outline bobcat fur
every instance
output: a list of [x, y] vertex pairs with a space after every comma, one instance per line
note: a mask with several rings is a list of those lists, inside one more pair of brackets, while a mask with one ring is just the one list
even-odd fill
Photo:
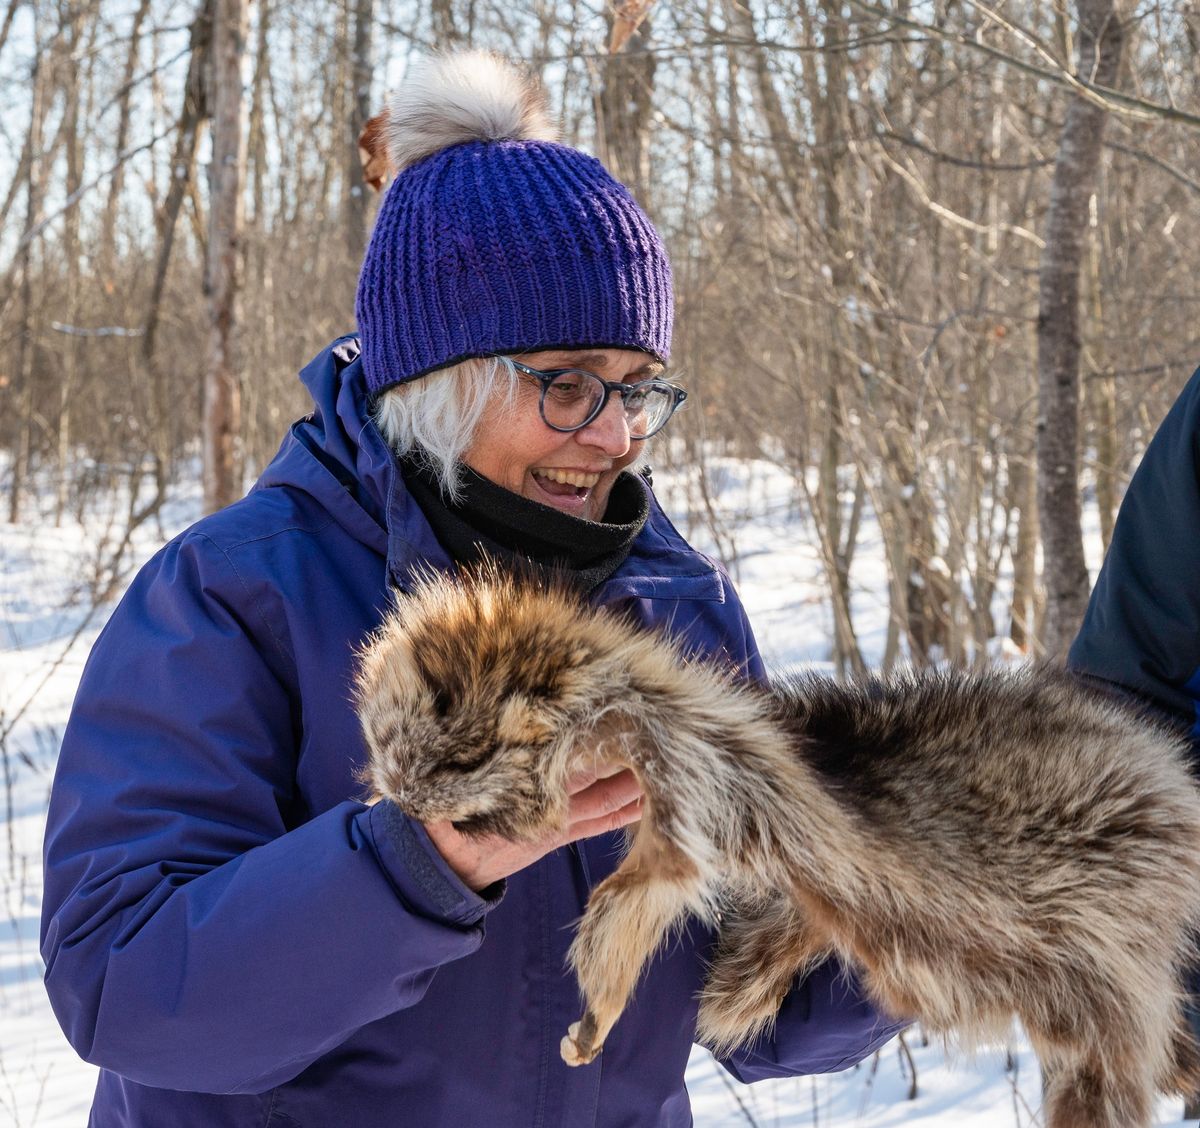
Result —
[[594, 1059], [660, 941], [691, 912], [721, 926], [700, 1010], [698, 1037], [720, 1053], [765, 1029], [798, 972], [833, 954], [853, 969], [881, 1009], [969, 1043], [1001, 1034], [1017, 1016], [1047, 1072], [1048, 1128], [1139, 1128], [1149, 1125], [1155, 1090], [1185, 1092], [1200, 1083], [1200, 1056], [1182, 1018], [1181, 972], [1200, 913], [1200, 799], [1184, 764], [1181, 738], [1054, 670], [921, 672], [844, 684], [815, 676], [750, 687], [716, 664], [686, 659], [676, 644], [555, 588], [486, 569], [457, 578], [431, 578], [398, 607], [364, 650], [356, 692], [370, 760], [363, 774], [373, 799], [388, 797], [417, 820], [450, 819], [462, 830], [532, 838], [565, 821], [567, 778], [595, 757], [629, 765], [644, 790], [643, 814], [624, 862], [593, 891], [569, 955], [587, 1006], [561, 1042], [564, 1060], [579, 1065]]

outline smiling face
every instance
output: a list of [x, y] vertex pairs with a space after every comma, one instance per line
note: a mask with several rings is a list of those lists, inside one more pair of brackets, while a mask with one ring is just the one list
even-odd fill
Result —
[[[619, 473], [637, 458], [643, 441], [632, 441], [619, 396], [612, 396], [598, 418], [578, 431], [563, 434], [545, 425], [539, 411], [540, 386], [533, 378], [519, 377], [519, 391], [511, 404], [498, 398], [486, 408], [462, 461], [493, 483], [531, 500], [592, 521], [602, 520], [612, 487]], [[634, 383], [659, 374], [663, 366], [643, 352], [618, 349], [551, 350], [520, 355], [517, 359], [535, 369], [579, 368], [596, 373], [606, 380]]]

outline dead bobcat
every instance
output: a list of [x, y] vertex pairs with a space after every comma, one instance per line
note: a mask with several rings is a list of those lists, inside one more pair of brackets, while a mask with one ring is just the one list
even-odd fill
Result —
[[712, 665], [685, 661], [673, 645], [575, 597], [486, 570], [470, 578], [431, 580], [401, 605], [365, 651], [359, 685], [360, 712], [370, 753], [368, 785], [419, 820], [450, 819], [461, 829], [533, 837], [563, 819], [567, 778], [596, 755], [630, 765], [645, 790], [644, 814], [624, 863], [593, 891], [570, 954], [588, 1006], [562, 1043], [569, 1064], [591, 1062], [621, 1012], [647, 959], [683, 914], [724, 915], [717, 955], [701, 1005], [699, 1038], [720, 1051], [767, 1026], [797, 971], [833, 953], [855, 968], [881, 1008], [969, 1041], [997, 1034], [1017, 1015], [1052, 1077], [1047, 1103], [1049, 1128], [1136, 1128], [1149, 1124], [1154, 1091], [1190, 1089], [1200, 1078], [1196, 1049], [1181, 1019], [1180, 969], [1200, 907], [1200, 799], [1183, 764], [1180, 740], [1056, 672], [923, 673], [846, 685], [818, 677], [749, 688]]

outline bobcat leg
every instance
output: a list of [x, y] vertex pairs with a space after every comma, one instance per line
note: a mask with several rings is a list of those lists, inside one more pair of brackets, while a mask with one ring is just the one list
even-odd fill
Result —
[[739, 906], [722, 921], [717, 949], [700, 1002], [697, 1039], [720, 1056], [756, 1036], [771, 1024], [785, 995], [790, 990], [798, 972], [828, 953], [806, 924], [803, 913], [781, 896]]
[[1049, 1020], [1043, 1026], [1029, 1016], [1021, 1016], [1045, 1071], [1046, 1128], [1150, 1128], [1156, 1084], [1171, 1067], [1178, 1019], [1177, 1007], [1169, 1003], [1170, 982], [1162, 982], [1160, 990], [1142, 994], [1128, 990], [1124, 984], [1106, 984], [1102, 975], [1084, 983], [1067, 983], [1059, 1011], [1046, 1015]]
[[597, 1056], [633, 990], [642, 969], [672, 925], [689, 910], [698, 908], [700, 884], [696, 868], [676, 847], [657, 838], [645, 824], [639, 830], [634, 847], [622, 865], [594, 890], [569, 953], [585, 1002], [585, 1012], [579, 1021], [571, 1025], [560, 1046], [562, 1058], [570, 1065], [588, 1064]]
[[1095, 1054], [1086, 1060], [1053, 1068], [1049, 1073], [1045, 1099], [1048, 1128], [1148, 1128], [1151, 1123], [1153, 1082], [1136, 1068], [1137, 1051], [1123, 1054], [1117, 1045], [1117, 1058], [1128, 1057], [1135, 1068], [1128, 1072], [1107, 1062], [1101, 1062]]

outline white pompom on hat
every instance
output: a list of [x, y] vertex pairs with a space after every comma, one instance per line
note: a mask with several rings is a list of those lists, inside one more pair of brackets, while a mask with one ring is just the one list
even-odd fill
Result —
[[473, 141], [558, 141], [558, 131], [550, 119], [545, 91], [536, 80], [492, 53], [475, 50], [420, 60], [411, 67], [401, 87], [389, 100], [385, 137], [390, 167], [396, 173], [445, 148]]

